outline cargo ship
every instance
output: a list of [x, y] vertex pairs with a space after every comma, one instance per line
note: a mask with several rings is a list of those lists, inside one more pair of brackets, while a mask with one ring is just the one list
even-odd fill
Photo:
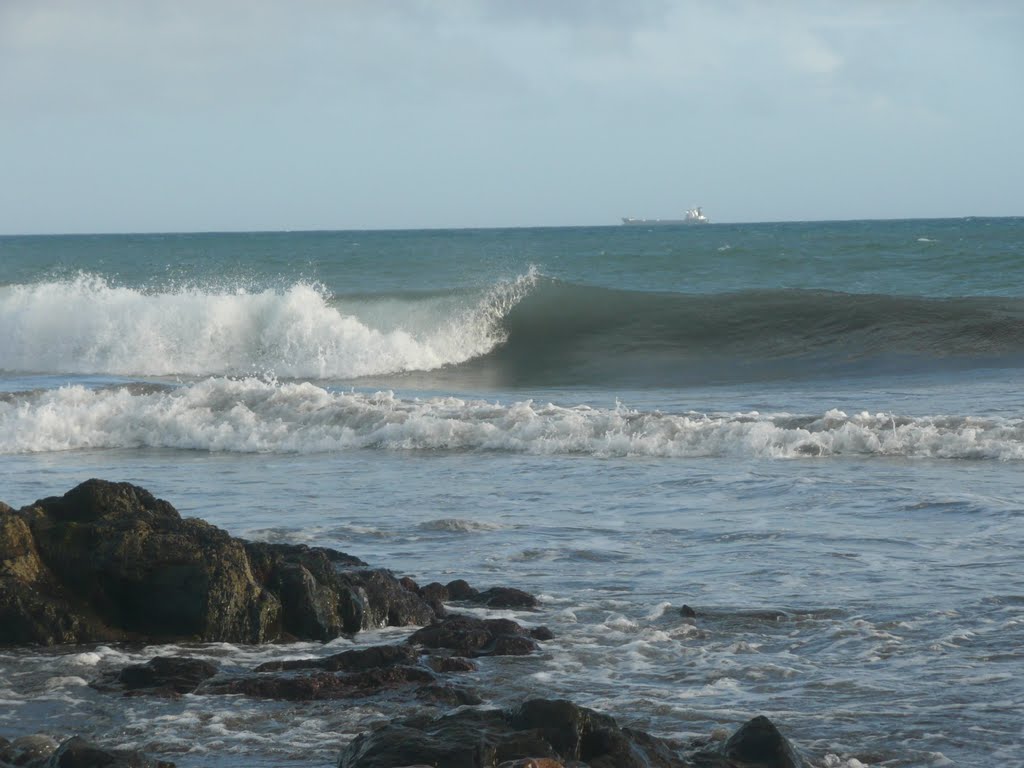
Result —
[[703, 212], [702, 208], [699, 206], [686, 211], [683, 219], [655, 219], [628, 217], [623, 217], [621, 222], [625, 225], [671, 225], [694, 224], [706, 224], [711, 222]]

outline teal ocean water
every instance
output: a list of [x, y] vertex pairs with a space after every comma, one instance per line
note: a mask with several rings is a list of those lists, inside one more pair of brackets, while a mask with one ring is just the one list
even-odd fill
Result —
[[[1024, 651], [1024, 218], [525, 229], [0, 237], [0, 498], [15, 508], [67, 490], [89, 477], [131, 481], [238, 536], [332, 546], [423, 582], [461, 577], [478, 586], [512, 585], [542, 596], [539, 612], [501, 612], [556, 633], [537, 659], [488, 660], [474, 676], [492, 705], [536, 695], [567, 697], [659, 735], [692, 738], [766, 713], [822, 766], [1023, 765]], [[167, 756], [181, 766], [332, 765], [345, 742], [382, 717], [370, 706], [260, 704], [226, 697], [123, 701], [115, 709], [86, 684], [101, 671], [168, 650], [101, 647], [55, 651], [0, 649], [0, 735], [78, 733]], [[324, 646], [189, 648], [229, 666], [400, 637], [405, 630], [387, 630]], [[696, 621], [678, 613], [684, 602], [697, 610]]]

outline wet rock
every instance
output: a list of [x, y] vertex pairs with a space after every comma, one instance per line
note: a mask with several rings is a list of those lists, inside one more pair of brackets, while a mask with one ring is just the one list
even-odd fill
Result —
[[345, 674], [318, 672], [306, 675], [257, 675], [234, 678], [211, 680], [200, 687], [195, 693], [202, 695], [240, 694], [254, 698], [299, 701], [352, 698], [373, 695], [411, 685], [433, 684], [435, 679], [429, 671], [420, 667], [392, 666]]
[[452, 581], [445, 585], [435, 582], [426, 585], [418, 590], [418, 594], [433, 605], [438, 605], [452, 601], [462, 601], [497, 608], [536, 608], [540, 602], [532, 595], [524, 591], [509, 587], [493, 587], [483, 591], [477, 590], [462, 579]]
[[65, 741], [45, 764], [45, 768], [174, 768], [174, 763], [151, 759], [139, 751], [102, 748], [80, 737], [75, 736]]
[[802, 768], [805, 764], [797, 749], [788, 741], [767, 717], [758, 716], [745, 723], [717, 749], [703, 751], [693, 756], [694, 764], [700, 768]]
[[450, 600], [472, 600], [480, 593], [463, 579], [458, 579], [450, 582], [445, 587]]
[[125, 640], [149, 642], [202, 641], [257, 643], [286, 639], [328, 640], [369, 628], [427, 624], [436, 617], [431, 605], [401, 584], [388, 570], [368, 568], [360, 559], [330, 549], [297, 545], [244, 542], [201, 520], [181, 518], [176, 509], [143, 489], [129, 484], [89, 480], [60, 497], [44, 499], [16, 512], [5, 505], [0, 509], [0, 644], [46, 644]]
[[412, 634], [407, 642], [433, 649], [449, 649], [459, 656], [472, 657], [491, 655], [525, 655], [539, 649], [529, 630], [509, 619], [481, 619], [464, 615], [451, 615]]
[[304, 669], [321, 669], [331, 671], [351, 672], [395, 665], [409, 665], [416, 662], [418, 655], [414, 648], [404, 645], [382, 645], [344, 651], [327, 657], [267, 662], [258, 666], [255, 671], [262, 672]]
[[421, 686], [416, 692], [417, 699], [426, 702], [452, 707], [468, 705], [478, 705], [483, 703], [483, 699], [473, 691], [464, 688], [439, 684]]
[[695, 610], [691, 607], [684, 604], [680, 610], [681, 615], [686, 618], [696, 618], [697, 614]]
[[5, 739], [0, 740], [0, 765], [23, 766], [44, 765], [59, 746], [57, 741], [46, 735], [39, 734], [18, 737], [13, 742], [9, 742]]
[[473, 598], [473, 602], [496, 608], [536, 608], [540, 602], [532, 595], [518, 589], [506, 587], [495, 587], [479, 593]]
[[127, 666], [108, 678], [103, 678], [93, 686], [100, 689], [121, 689], [127, 692], [142, 692], [153, 695], [180, 695], [194, 692], [202, 682], [217, 674], [217, 666], [203, 660], [183, 657], [156, 657], [145, 663]]
[[436, 672], [442, 673], [451, 672], [467, 672], [478, 670], [478, 665], [470, 659], [454, 656], [432, 656], [427, 659], [428, 666]]
[[343, 751], [338, 764], [339, 768], [385, 768], [414, 764], [441, 765], [451, 768], [496, 768], [500, 765], [530, 760], [542, 767], [586, 765], [592, 768], [683, 768], [686, 764], [668, 743], [642, 732], [619, 727], [612, 718], [565, 701], [533, 700], [512, 711], [467, 709], [435, 719], [409, 718], [360, 735]]
[[351, 599], [342, 606], [346, 629], [352, 631], [390, 626], [425, 625], [435, 618], [435, 612], [422, 598], [404, 589], [391, 572], [384, 569], [365, 568], [340, 571], [337, 578], [349, 591]]
[[[198, 519], [182, 520], [172, 506], [131, 484], [89, 480], [61, 497], [47, 498], [14, 514], [29, 528], [41, 566], [36, 573], [13, 574], [0, 598], [0, 613], [10, 617], [19, 637], [4, 636], [4, 641], [45, 643], [127, 639], [183, 639], [261, 642], [278, 636], [280, 603], [253, 579], [242, 544], [222, 531]], [[33, 595], [54, 606], [53, 611], [41, 610]], [[10, 553], [5, 540], [0, 557], [6, 559]]]

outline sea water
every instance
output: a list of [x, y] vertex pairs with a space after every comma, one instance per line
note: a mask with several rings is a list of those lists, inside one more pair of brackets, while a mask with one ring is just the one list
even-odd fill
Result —
[[[822, 766], [1024, 765], [1024, 481], [1024, 218], [595, 228], [0, 237], [0, 498], [16, 508], [65, 491], [89, 477], [132, 482], [239, 537], [331, 546], [425, 583], [463, 577], [476, 586], [512, 585], [540, 596], [540, 610], [483, 612], [550, 627], [555, 635], [535, 657], [487, 659], [464, 680], [496, 707], [534, 696], [566, 697], [663, 737], [705, 737], [765, 713]], [[88, 686], [102, 671], [180, 651], [240, 672], [270, 658], [290, 658], [403, 639], [410, 630], [390, 628], [320, 645], [0, 649], [0, 735], [77, 733], [112, 746], [138, 747], [184, 766], [330, 766], [348, 739], [393, 713], [371, 702], [263, 703], [237, 697], [113, 698]]]

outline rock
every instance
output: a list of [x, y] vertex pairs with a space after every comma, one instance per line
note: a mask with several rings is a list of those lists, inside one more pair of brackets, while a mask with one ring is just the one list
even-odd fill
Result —
[[0, 506], [0, 644], [44, 644], [125, 641], [160, 642], [191, 641], [257, 643], [288, 639], [332, 640], [342, 634], [384, 626], [426, 625], [436, 617], [431, 605], [385, 570], [369, 568], [359, 559], [330, 549], [297, 545], [244, 542], [199, 519], [183, 519], [170, 504], [131, 484], [89, 480], [60, 497], [47, 498], [16, 512]]
[[57, 749], [59, 745], [55, 740], [45, 734], [36, 734], [18, 737], [13, 742], [9, 742], [0, 747], [0, 764], [8, 764], [14, 766], [44, 765]]
[[758, 716], [745, 723], [717, 749], [705, 750], [692, 756], [695, 763], [700, 768], [802, 768], [805, 764], [796, 748], [779, 732], [777, 728], [767, 717]]
[[426, 585], [418, 590], [420, 597], [435, 606], [451, 601], [470, 602], [496, 608], [536, 608], [540, 602], [532, 595], [521, 590], [508, 587], [493, 587], [483, 591], [476, 590], [464, 580], [455, 580], [445, 585], [435, 582]]
[[409, 665], [416, 662], [418, 655], [414, 649], [406, 645], [382, 645], [350, 650], [322, 658], [316, 658], [268, 662], [258, 666], [255, 672], [279, 671], [301, 669], [321, 669], [331, 671], [351, 672], [394, 665]]
[[478, 705], [483, 703], [482, 698], [474, 692], [463, 688], [447, 685], [434, 684], [422, 686], [416, 690], [416, 697], [421, 701], [453, 707], [468, 705]]
[[480, 619], [465, 615], [451, 615], [412, 634], [406, 642], [434, 649], [449, 649], [459, 656], [474, 657], [489, 655], [525, 655], [531, 653], [539, 648], [530, 631], [513, 621], [506, 619]]
[[[35, 578], [23, 577], [5, 585], [12, 589], [0, 597], [0, 612], [9, 614], [23, 634], [14, 641], [44, 643], [107, 640], [218, 640], [240, 642], [263, 642], [279, 636], [280, 603], [253, 578], [243, 545], [222, 531], [198, 519], [182, 520], [171, 505], [155, 498], [145, 490], [128, 484], [89, 480], [61, 497], [44, 499], [16, 514], [30, 529], [43, 568]], [[23, 598], [34, 593], [55, 604], [55, 617]]]
[[390, 768], [403, 765], [421, 764], [459, 768], [493, 768], [505, 764], [525, 766], [531, 761], [541, 767], [588, 765], [592, 768], [683, 768], [686, 764], [668, 743], [642, 732], [619, 727], [612, 718], [565, 701], [533, 700], [512, 711], [466, 709], [434, 719], [409, 718], [360, 735], [343, 751], [338, 764], [339, 768]]
[[298, 701], [337, 699], [376, 695], [385, 690], [390, 690], [414, 684], [418, 685], [435, 683], [434, 677], [428, 670], [418, 667], [392, 666], [345, 674], [320, 672], [304, 675], [257, 675], [208, 681], [195, 692], [202, 695], [242, 694], [253, 698]]
[[454, 656], [432, 656], [427, 659], [428, 666], [436, 672], [442, 673], [449, 672], [467, 672], [478, 670], [478, 665], [470, 659]]
[[724, 744], [723, 753], [727, 760], [735, 765], [762, 768], [801, 768], [803, 762], [796, 750], [767, 717], [758, 716], [741, 726]]
[[132, 750], [106, 749], [98, 746], [80, 737], [76, 736], [64, 741], [46, 764], [46, 768], [174, 768], [174, 763], [150, 759], [140, 752]]
[[473, 602], [496, 608], [536, 608], [540, 602], [532, 595], [518, 589], [506, 587], [494, 587], [479, 593], [473, 598]]
[[144, 692], [148, 694], [167, 695], [180, 695], [194, 692], [202, 682], [217, 674], [217, 666], [202, 660], [183, 657], [156, 657], [143, 664], [138, 664], [125, 667], [118, 672], [93, 684], [95, 688], [104, 689], [118, 688], [128, 692]]
[[478, 590], [472, 587], [464, 580], [460, 579], [449, 582], [445, 587], [450, 600], [472, 600], [479, 594]]
[[684, 604], [680, 610], [681, 615], [686, 618], [696, 618], [697, 614], [693, 608], [688, 605]]

